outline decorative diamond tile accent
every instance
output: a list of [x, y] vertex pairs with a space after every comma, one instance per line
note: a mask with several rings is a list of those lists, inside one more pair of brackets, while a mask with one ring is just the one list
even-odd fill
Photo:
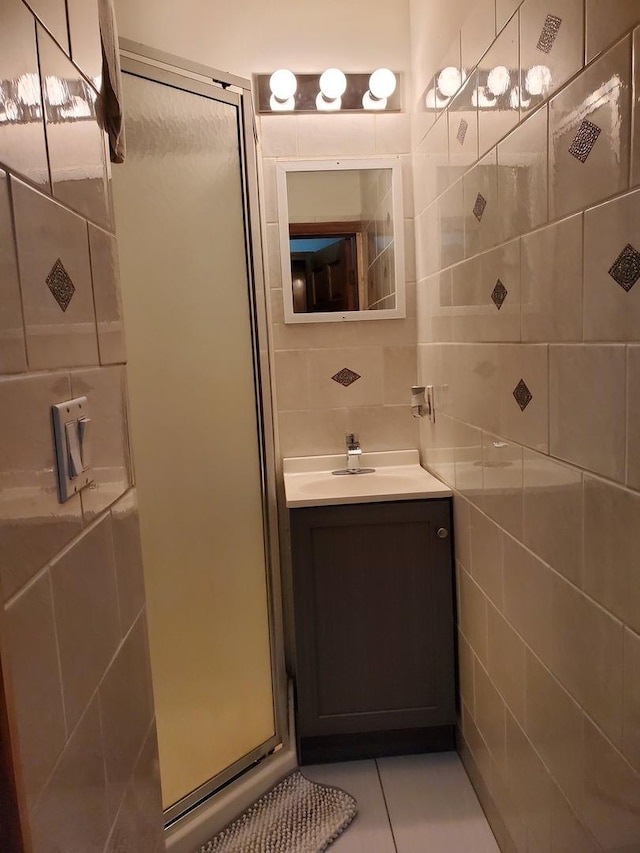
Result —
[[506, 288], [499, 278], [491, 294], [491, 298], [499, 311], [508, 295], [508, 292]]
[[59, 257], [52, 268], [46, 279], [46, 283], [61, 309], [65, 313], [75, 292], [75, 287]]
[[594, 146], [596, 141], [601, 133], [601, 129], [587, 119], [583, 120], [571, 145], [568, 150], [575, 158], [585, 163]]
[[549, 14], [546, 18], [538, 41], [536, 46], [539, 51], [549, 54], [553, 46], [562, 22], [562, 18]]
[[486, 200], [479, 192], [474, 205], [473, 214], [477, 219], [480, 222], [487, 204]]
[[618, 256], [608, 272], [611, 277], [628, 293], [631, 289], [640, 278], [640, 253], [631, 244], [627, 244]]
[[353, 383], [362, 377], [353, 371], [345, 367], [331, 377], [335, 381], [345, 387], [349, 387]]
[[456, 138], [460, 145], [462, 146], [464, 143], [467, 131], [469, 126], [467, 121], [463, 118], [461, 118], [458, 129], [456, 134]]
[[524, 411], [533, 398], [533, 396], [522, 378], [514, 390], [513, 395], [521, 410]]

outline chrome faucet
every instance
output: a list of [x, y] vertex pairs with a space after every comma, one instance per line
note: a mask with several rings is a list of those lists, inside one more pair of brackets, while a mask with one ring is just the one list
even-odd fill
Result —
[[358, 435], [354, 433], [347, 433], [345, 437], [346, 441], [346, 454], [347, 458], [346, 463], [346, 471], [353, 473], [358, 473], [360, 470], [360, 464], [362, 452], [359, 442]]

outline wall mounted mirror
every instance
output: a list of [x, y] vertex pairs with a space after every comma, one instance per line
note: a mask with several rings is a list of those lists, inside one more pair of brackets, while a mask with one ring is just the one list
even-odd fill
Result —
[[400, 161], [396, 158], [363, 160], [280, 161], [276, 163], [285, 323], [301, 323], [400, 318], [405, 317], [403, 214]]

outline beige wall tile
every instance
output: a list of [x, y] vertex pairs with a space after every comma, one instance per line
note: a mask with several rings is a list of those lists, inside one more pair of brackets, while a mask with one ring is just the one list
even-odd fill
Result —
[[129, 850], [148, 851], [148, 853], [162, 853], [166, 850], [162, 821], [157, 818], [162, 809], [155, 726], [152, 726], [147, 737], [136, 766], [133, 778], [126, 794], [104, 853], [122, 853]]
[[577, 585], [581, 585], [583, 557], [583, 499], [582, 474], [580, 470], [563, 465], [544, 455], [525, 449], [523, 460], [524, 469], [523, 541], [526, 546], [536, 553], [547, 563]]
[[285, 350], [274, 353], [274, 360], [277, 406], [279, 411], [297, 409], [304, 409], [309, 407], [308, 350]]
[[461, 38], [462, 64], [465, 70], [470, 71], [476, 64], [495, 37], [495, 5], [494, 0], [480, 0], [471, 7], [462, 27]]
[[55, 197], [98, 224], [109, 227], [111, 223], [111, 213], [107, 182], [105, 136], [98, 122], [96, 107], [97, 93], [91, 87], [84, 85], [82, 76], [45, 31], [38, 27], [38, 46], [41, 74], [55, 85], [54, 80], [62, 81], [63, 86], [75, 85], [76, 91], [81, 93], [83, 116], [82, 123], [71, 121], [60, 121], [59, 111], [55, 96], [49, 97], [47, 84], [43, 89], [46, 132], [53, 193]]
[[465, 702], [463, 702], [462, 709], [462, 726], [466, 743], [473, 757], [477, 771], [480, 775], [482, 779], [486, 780], [485, 784], [489, 784], [489, 781], [492, 777], [492, 757], [486, 742], [480, 732], [470, 711]]
[[102, 850], [107, 838], [109, 826], [105, 780], [104, 755], [101, 735], [98, 702], [94, 699], [77, 725], [56, 768], [31, 817], [34, 852], [47, 853], [57, 850], [64, 851], [81, 850], [92, 853]]
[[472, 717], [474, 713], [474, 658], [473, 651], [461, 632], [458, 632], [458, 667], [460, 696], [461, 700], [468, 708]]
[[432, 424], [427, 417], [413, 421], [418, 424], [419, 444], [422, 449], [423, 459], [429, 470], [448, 484], [455, 488], [455, 444], [457, 423], [445, 414], [436, 415], [436, 422]]
[[[17, 263], [9, 197], [8, 179], [6, 173], [0, 169], [0, 373], [7, 374], [26, 370], [26, 355]], [[2, 135], [2, 130], [0, 130], [0, 140]]]
[[551, 779], [545, 767], [520, 726], [511, 714], [507, 713], [506, 725], [507, 735], [507, 780], [516, 802], [531, 832], [542, 850], [550, 850], [551, 830], [552, 788]]
[[640, 773], [640, 635], [629, 630], [625, 630], [624, 639], [624, 670], [623, 677], [624, 681], [623, 716], [623, 752], [625, 756], [635, 769]]
[[587, 46], [586, 55], [587, 61], [591, 61], [597, 54], [604, 50], [618, 38], [625, 30], [629, 29], [640, 20], [640, 11], [635, 0], [611, 0], [605, 6], [598, 0], [586, 0], [586, 24]]
[[526, 717], [524, 728], [533, 745], [576, 810], [582, 809], [584, 774], [583, 714], [580, 708], [548, 670], [531, 651], [526, 652]]
[[620, 744], [622, 735], [622, 659], [623, 627], [620, 623], [568, 582], [554, 574], [553, 581], [552, 625], [552, 657], [549, 668], [582, 707], [602, 728], [615, 743]]
[[586, 761], [585, 784], [585, 800], [582, 818], [604, 850], [633, 850], [640, 847], [640, 816], [636, 805], [640, 800], [640, 778], [595, 726], [587, 719], [585, 723], [585, 751]]
[[467, 79], [459, 92], [451, 101], [447, 111], [449, 130], [449, 164], [451, 180], [457, 180], [478, 160], [478, 107], [472, 102], [472, 94], [478, 85], [478, 79], [477, 72], [473, 72]]
[[62, 48], [69, 54], [69, 47], [66, 12], [64, 0], [28, 0], [28, 5], [54, 37]]
[[386, 155], [411, 152], [410, 115], [401, 113], [399, 114], [379, 114], [374, 116], [375, 122], [375, 142], [376, 154]]
[[471, 563], [470, 538], [470, 514], [471, 504], [458, 494], [454, 494], [453, 501], [455, 542], [455, 556], [457, 561], [469, 572]]
[[139, 754], [153, 718], [153, 698], [148, 653], [147, 626], [145, 616], [141, 615], [125, 639], [106, 672], [99, 687], [99, 697], [107, 783], [107, 790], [111, 815], [115, 815], [135, 766]]
[[516, 10], [520, 4], [522, 0], [496, 0], [496, 30], [498, 34]]
[[411, 393], [411, 387], [417, 383], [417, 366], [416, 347], [384, 347], [383, 353], [384, 403], [388, 405], [406, 405], [410, 403]]
[[483, 433], [483, 488], [482, 509], [502, 527], [518, 538], [522, 537], [523, 503], [522, 505], [523, 487], [522, 447], [505, 441], [494, 435]]
[[[383, 351], [381, 347], [343, 348], [327, 350], [308, 349], [308, 359], [309, 407], [315, 409], [321, 409], [382, 404], [384, 399], [383, 372]], [[359, 378], [347, 387], [331, 378], [345, 368], [359, 374]]]
[[462, 180], [464, 191], [463, 209], [464, 223], [464, 256], [469, 258], [496, 245], [499, 241], [498, 228], [498, 199], [496, 150], [481, 159], [476, 166], [467, 173]]
[[439, 202], [435, 201], [416, 215], [415, 223], [416, 239], [416, 272], [419, 279], [430, 275], [439, 270], [444, 265], [441, 261], [442, 246], [440, 242], [440, 227], [438, 215], [439, 207]]
[[453, 184], [449, 188], [439, 199], [437, 203], [437, 209], [439, 240], [439, 263], [433, 271], [447, 267], [465, 258], [465, 213], [463, 205], [463, 181], [460, 180]]
[[[549, 135], [549, 218], [556, 218], [586, 207], [627, 188], [629, 175], [629, 156], [631, 109], [631, 57], [630, 40], [628, 38], [603, 56], [550, 102]], [[579, 159], [569, 151], [573, 144], [585, 160]], [[591, 124], [601, 129], [589, 153], [589, 147], [596, 133]], [[583, 125], [583, 121], [589, 121], [591, 125]]]
[[70, 382], [67, 374], [46, 374], [0, 379], [0, 476], [3, 510], [0, 520], [0, 576], [4, 600], [13, 594], [82, 529], [80, 496], [74, 496], [63, 505], [58, 502], [57, 479], [54, 450], [50, 422], [50, 406], [71, 398]]
[[581, 823], [576, 813], [571, 807], [564, 796], [555, 785], [553, 791], [552, 818], [552, 833], [551, 848], [554, 853], [573, 853], [573, 851], [580, 851], [580, 853], [598, 853], [601, 849], [593, 837]]
[[102, 72], [102, 52], [99, 28], [97, 0], [67, 0], [68, 17], [71, 48], [71, 56], [74, 62], [84, 73], [88, 77], [95, 82], [100, 79]]
[[[511, 345], [500, 347], [500, 433], [524, 445], [538, 450], [547, 451], [549, 446], [548, 439], [548, 348], [544, 345]], [[521, 381], [526, 387], [520, 386]]]
[[346, 410], [346, 431], [359, 433], [361, 446], [366, 450], [380, 450], [417, 449], [419, 445], [417, 421], [411, 415], [409, 405], [389, 406], [385, 405], [373, 407], [363, 406]]
[[[633, 40], [634, 95], [633, 112], [632, 149], [631, 172], [631, 187], [640, 185], [640, 64], [640, 29], [635, 29]], [[634, 0], [629, 0], [636, 14]]]
[[280, 230], [278, 224], [269, 223], [266, 227], [266, 241], [267, 263], [266, 273], [268, 286], [273, 289], [283, 289], [283, 282], [280, 249]]
[[627, 464], [626, 481], [629, 486], [640, 489], [640, 459], [637, 450], [640, 443], [640, 346], [629, 346], [627, 351], [628, 361], [628, 387], [627, 410], [628, 421], [627, 432]]
[[[447, 385], [445, 406], [447, 411], [456, 417], [490, 432], [497, 432], [499, 425], [499, 346], [494, 344], [477, 344], [461, 345], [453, 344], [445, 347], [443, 359], [447, 371], [443, 374], [443, 385]], [[445, 398], [445, 391], [440, 397]]]
[[[16, 180], [11, 180], [12, 189], [29, 366], [33, 369], [98, 364], [98, 351], [86, 222], [51, 200]], [[59, 259], [62, 263], [75, 289], [64, 310], [47, 287], [47, 279]]]
[[[640, 275], [638, 268], [640, 256], [640, 189], [585, 212], [584, 225], [584, 339], [596, 341], [630, 341], [640, 339], [640, 288], [634, 287], [635, 281]], [[634, 268], [632, 260], [634, 253], [637, 258]]]
[[[505, 93], [496, 98], [496, 106], [490, 110], [479, 109], [479, 151], [480, 157], [491, 148], [519, 122], [519, 111], [518, 104], [513, 105], [510, 95], [510, 88], [518, 81], [509, 79], [510, 84]], [[517, 74], [519, 69], [519, 47], [518, 16], [514, 16], [503, 29], [479, 63], [479, 70], [486, 75], [499, 65]]]
[[347, 409], [339, 409], [288, 411], [278, 413], [280, 452], [283, 458], [296, 456], [341, 453], [344, 449], [344, 437], [347, 430]]
[[73, 546], [52, 564], [51, 571], [67, 724], [70, 729], [77, 723], [117, 647], [120, 636], [116, 583], [110, 517], [108, 516], [75, 542]]
[[476, 658], [474, 668], [475, 702], [475, 711], [474, 720], [488, 747], [492, 757], [502, 773], [506, 769], [506, 750], [505, 706], [502, 698], [496, 689], [483, 666]]
[[[544, 88], [542, 97], [547, 97], [575, 74], [584, 65], [584, 13], [582, 0], [555, 0], [551, 5], [543, 0], [525, 0], [520, 11], [520, 43], [522, 72], [524, 77], [530, 69], [541, 65], [549, 70], [549, 83]], [[548, 35], [543, 35], [548, 14], [561, 21], [556, 31], [553, 21]], [[536, 104], [536, 99], [532, 97], [532, 106]]]
[[640, 585], [638, 581], [638, 567], [640, 563], [640, 539], [635, 533], [640, 515], [640, 495], [587, 475], [584, 482], [584, 588], [587, 593], [636, 631], [640, 633]]
[[414, 153], [414, 170], [415, 174], [414, 189], [414, 205], [416, 215], [425, 210], [428, 205], [446, 189], [449, 183], [448, 129], [447, 114], [443, 113], [427, 133], [418, 145]]
[[114, 549], [121, 633], [122, 637], [127, 633], [144, 605], [145, 593], [136, 491], [131, 489], [111, 509], [113, 545]]
[[547, 219], [547, 110], [546, 106], [532, 115], [497, 146], [498, 172], [498, 223], [500, 239], [506, 240], [529, 231], [545, 223]]
[[471, 573], [473, 578], [498, 609], [502, 609], [503, 603], [503, 580], [502, 533], [499, 527], [485, 515], [472, 506], [470, 510], [470, 537], [471, 559]]
[[506, 535], [504, 543], [504, 616], [536, 654], [548, 665], [551, 661], [552, 639], [551, 634], [552, 626], [553, 574], [549, 568], [515, 540]]
[[582, 248], [583, 240], [582, 215], [577, 215], [523, 237], [522, 241], [521, 264], [522, 341], [582, 341]]
[[484, 317], [492, 303], [483, 286], [481, 274], [481, 256], [475, 256], [455, 266], [449, 271], [451, 275], [451, 322], [452, 340], [459, 342], [481, 342], [483, 338]]
[[[41, 94], [38, 78], [39, 71], [34, 23], [32, 16], [21, 0], [5, 0], [0, 9], [0, 80], [17, 80], [22, 77], [36, 81], [29, 99], [36, 102], [32, 105], [33, 119], [25, 122], [1, 122], [0, 127], [0, 161], [9, 168], [26, 177], [35, 184], [48, 191], [50, 187]], [[48, 2], [55, 4], [62, 15], [64, 31], [66, 27], [64, 0], [39, 0], [43, 5]]]
[[103, 365], [126, 362], [126, 351], [124, 331], [122, 302], [120, 293], [119, 266], [116, 238], [104, 231], [90, 224], [89, 233], [91, 264], [100, 360]]
[[461, 567], [459, 575], [459, 589], [460, 603], [459, 626], [474, 652], [481, 662], [486, 666], [488, 649], [487, 618], [487, 599], [468, 573]]
[[50, 775], [66, 741], [66, 730], [50, 578], [46, 571], [6, 608], [6, 636], [19, 738], [19, 745], [26, 796], [30, 807], [34, 803]]
[[[456, 489], [474, 503], [481, 507], [483, 503], [483, 477], [482, 454], [482, 431], [457, 420], [454, 424], [454, 456]], [[463, 560], [463, 564], [468, 568], [470, 564]]]
[[122, 495], [132, 484], [130, 468], [128, 437], [125, 403], [126, 397], [124, 367], [113, 367], [71, 373], [72, 392], [74, 396], [86, 396], [91, 406], [91, 426], [90, 447], [93, 483], [81, 492], [82, 507], [85, 523], [94, 518]]
[[505, 619], [493, 606], [489, 605], [488, 610], [488, 672], [493, 682], [516, 719], [523, 725], [525, 720], [525, 644]]
[[[514, 240], [480, 256], [482, 289], [486, 300], [486, 308], [482, 326], [482, 340], [488, 342], [517, 341], [521, 340], [520, 317], [520, 240]], [[505, 288], [506, 296], [502, 291], [500, 284]], [[500, 300], [504, 295], [504, 299], [500, 306]]]
[[260, 116], [259, 136], [261, 147], [262, 157], [298, 157], [298, 118], [294, 116], [267, 116]]
[[549, 402], [550, 450], [553, 455], [619, 481], [624, 481], [625, 471], [626, 354], [623, 346], [590, 345], [578, 346], [551, 345], [549, 349]]
[[[297, 117], [298, 156], [303, 157], [326, 156], [329, 151], [332, 156], [366, 156], [375, 154], [375, 115], [317, 115], [309, 114]], [[283, 118], [278, 115], [277, 120]]]
[[[495, 802], [499, 820], [491, 819], [491, 825], [502, 850], [506, 853], [529, 853], [528, 829], [520, 810], [514, 799], [514, 792], [511, 785], [506, 781], [506, 773], [500, 773], [494, 765], [491, 777], [491, 793]], [[497, 833], [493, 827], [498, 827]]]

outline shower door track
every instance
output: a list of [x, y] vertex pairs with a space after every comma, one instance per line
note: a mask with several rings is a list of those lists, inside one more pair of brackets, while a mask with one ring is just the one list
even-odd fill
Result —
[[255, 400], [261, 467], [260, 474], [262, 494], [265, 565], [269, 622], [274, 721], [275, 734], [164, 811], [165, 829], [190, 814], [228, 784], [257, 764], [281, 745], [285, 748], [289, 742], [283, 620], [282, 616], [273, 419], [271, 392], [271, 371], [267, 343], [267, 317], [262, 238], [261, 234], [255, 122], [250, 81], [173, 55], [121, 37], [119, 41], [122, 72], [236, 106], [238, 119], [238, 140], [242, 173], [244, 228], [252, 344]]

